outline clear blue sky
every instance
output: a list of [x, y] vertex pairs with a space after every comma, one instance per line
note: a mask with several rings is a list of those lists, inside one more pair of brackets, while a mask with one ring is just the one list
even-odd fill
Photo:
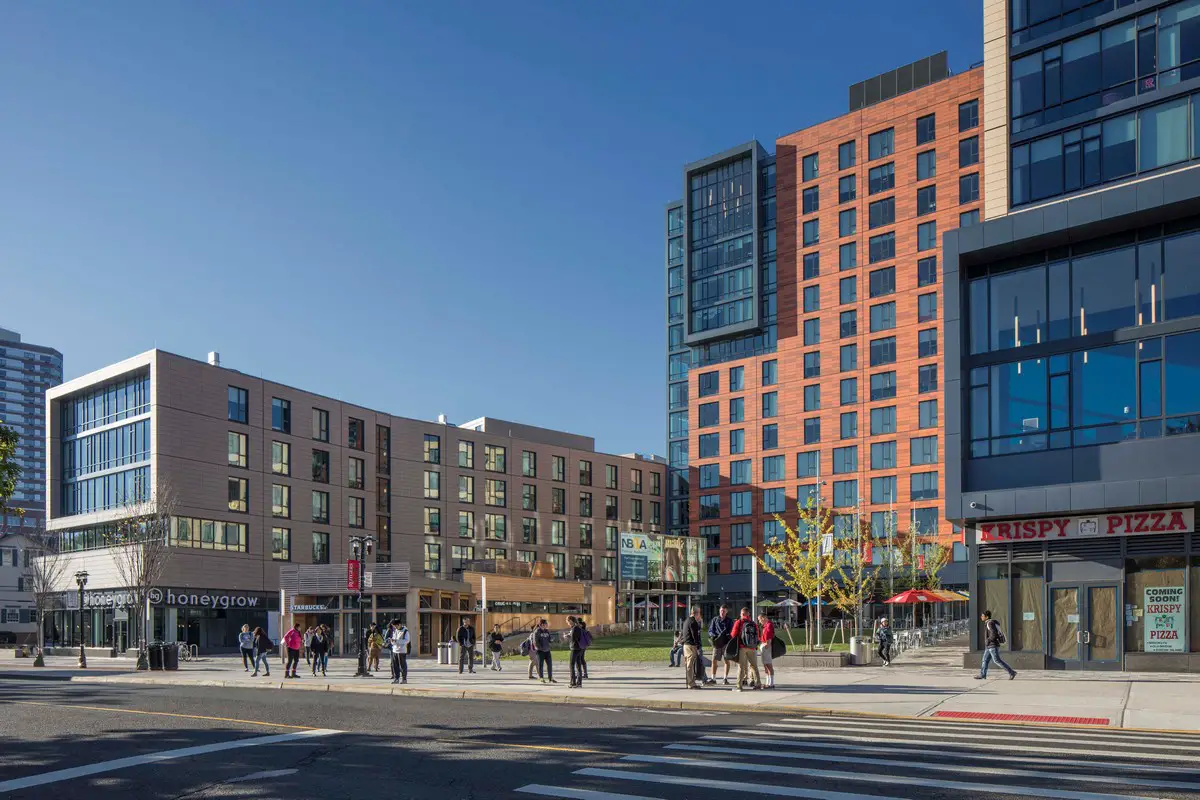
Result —
[[664, 451], [663, 205], [681, 195], [681, 165], [755, 137], [772, 149], [775, 137], [845, 112], [848, 84], [946, 48], [956, 72], [982, 57], [979, 0], [714, 2], [575, 2], [155, 2], [5, 4], [0, 15], [0, 324], [64, 352], [68, 379], [155, 346], [198, 358], [219, 349], [225, 365], [400, 415], [458, 421], [484, 414], [591, 434], [604, 451]]

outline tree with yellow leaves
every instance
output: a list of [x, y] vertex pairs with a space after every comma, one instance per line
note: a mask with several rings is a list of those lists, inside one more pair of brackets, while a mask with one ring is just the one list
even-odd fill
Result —
[[876, 573], [871, 567], [871, 556], [867, 551], [872, 539], [871, 523], [863, 518], [860, 502], [855, 524], [847, 534], [834, 542], [842, 580], [831, 584], [827, 592], [831, 604], [842, 611], [843, 615], [853, 620], [855, 635], [862, 636], [862, 611], [867, 599], [873, 595]]

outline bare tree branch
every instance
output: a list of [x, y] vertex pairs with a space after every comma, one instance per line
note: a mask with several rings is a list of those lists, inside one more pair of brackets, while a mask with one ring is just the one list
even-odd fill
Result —
[[25, 534], [37, 551], [37, 555], [29, 560], [29, 572], [30, 590], [34, 599], [37, 623], [38, 660], [35, 665], [43, 665], [42, 658], [44, 647], [45, 613], [56, 607], [64, 575], [68, 565], [67, 560], [60, 551], [58, 535], [39, 529]]

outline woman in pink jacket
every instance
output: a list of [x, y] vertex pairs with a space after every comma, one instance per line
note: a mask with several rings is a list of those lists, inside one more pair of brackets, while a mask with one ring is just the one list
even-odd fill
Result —
[[284, 636], [284, 643], [287, 650], [287, 660], [285, 666], [285, 678], [298, 678], [297, 667], [303, 645], [303, 635], [297, 622]]

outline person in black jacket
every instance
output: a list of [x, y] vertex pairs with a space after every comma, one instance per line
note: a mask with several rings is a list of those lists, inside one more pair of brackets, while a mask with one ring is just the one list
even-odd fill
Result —
[[727, 605], [721, 604], [718, 615], [709, 623], [708, 635], [713, 647], [713, 655], [712, 660], [713, 674], [710, 683], [716, 683], [716, 670], [718, 662], [724, 662], [724, 672], [723, 681], [724, 685], [729, 685], [728, 674], [731, 661], [737, 663], [737, 654], [735, 649], [731, 658], [729, 654], [729, 649], [734, 622], [729, 616], [729, 610]]
[[978, 680], [986, 680], [989, 662], [994, 662], [1003, 668], [1008, 674], [1010, 680], [1014, 679], [1017, 674], [1000, 656], [999, 649], [1004, 639], [999, 623], [993, 619], [990, 610], [985, 610], [981, 616], [981, 620], [984, 624], [985, 636], [985, 648], [981, 663], [981, 673], [974, 678]]
[[701, 646], [702, 614], [699, 606], [693, 606], [691, 615], [684, 625], [682, 633], [683, 653], [683, 661], [685, 673], [685, 684], [688, 689], [697, 689], [701, 686], [696, 682], [698, 678], [703, 680], [703, 666], [701, 662]]
[[254, 671], [251, 676], [258, 676], [260, 665], [263, 669], [266, 676], [270, 676], [269, 663], [269, 659], [273, 648], [273, 644], [264, 630], [260, 627], [256, 627], [254, 631]]
[[581, 688], [584, 677], [583, 670], [583, 656], [584, 650], [581, 641], [583, 630], [578, 619], [572, 616], [567, 618], [571, 626], [568, 634], [569, 642], [571, 679], [569, 684], [569, 688]]
[[330, 647], [330, 641], [323, 626], [316, 628], [310, 641], [309, 647], [312, 657], [312, 675], [315, 676], [320, 668], [322, 676], [326, 676], [326, 668], [328, 655]]
[[472, 625], [471, 617], [467, 616], [463, 620], [456, 634], [455, 638], [460, 647], [459, 658], [459, 672], [463, 673], [464, 666], [468, 667], [470, 673], [474, 674], [474, 648], [476, 641], [475, 632]]

